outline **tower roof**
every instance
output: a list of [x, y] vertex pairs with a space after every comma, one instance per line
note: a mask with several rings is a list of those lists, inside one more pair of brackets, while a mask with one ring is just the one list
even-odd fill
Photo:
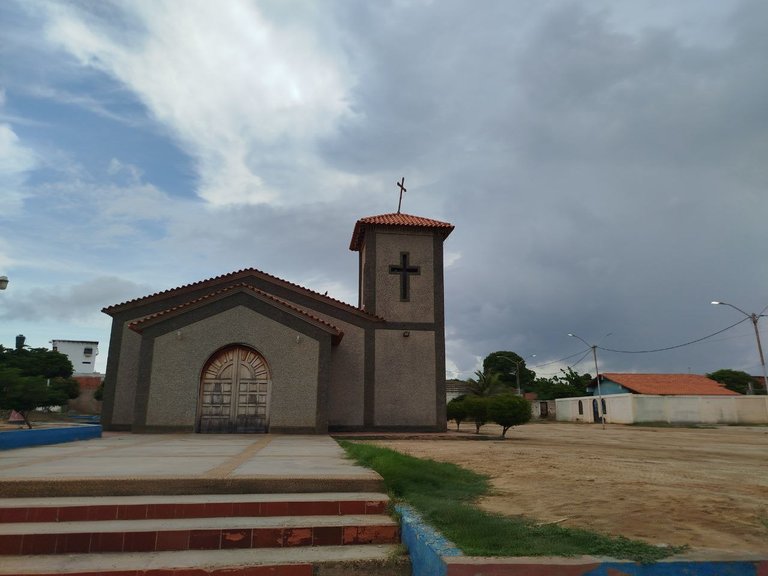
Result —
[[366, 229], [373, 226], [380, 226], [396, 228], [407, 227], [405, 228], [437, 229], [442, 230], [446, 238], [455, 227], [450, 223], [422, 217], [400, 213], [389, 213], [380, 215], [365, 217], [358, 220], [355, 226], [350, 244], [350, 250], [355, 251], [359, 251], [362, 246]]

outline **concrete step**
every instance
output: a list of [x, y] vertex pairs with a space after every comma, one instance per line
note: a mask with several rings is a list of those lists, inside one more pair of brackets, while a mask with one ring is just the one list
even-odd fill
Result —
[[0, 565], [0, 576], [95, 576], [99, 575], [116, 576], [241, 576], [351, 576], [357, 574], [372, 576], [410, 576], [410, 563], [398, 545], [351, 545], [301, 548], [276, 548], [130, 553], [81, 554], [46, 556], [4, 556]]
[[197, 518], [150, 520], [117, 520], [58, 522], [12, 523], [0, 525], [0, 555], [70, 554], [112, 552], [143, 552], [177, 550], [205, 550], [370, 544], [395, 544], [400, 541], [399, 526], [392, 518], [382, 515], [368, 515]]
[[93, 521], [222, 517], [303, 516], [359, 514], [385, 514], [389, 499], [384, 493], [359, 493], [254, 494], [225, 494], [158, 496], [123, 496], [32, 498], [0, 498], [0, 523]]

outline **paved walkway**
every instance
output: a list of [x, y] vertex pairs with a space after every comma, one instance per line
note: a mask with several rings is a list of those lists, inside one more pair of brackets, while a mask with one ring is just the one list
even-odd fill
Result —
[[329, 436], [279, 435], [153, 435], [109, 434], [99, 439], [54, 445], [17, 449], [0, 453], [0, 496], [26, 496], [50, 494], [75, 495], [85, 491], [84, 484], [88, 484], [92, 493], [118, 492], [124, 494], [136, 493], [130, 486], [144, 486], [140, 493], [188, 493], [190, 485], [204, 487], [218, 486], [218, 492], [237, 492], [245, 490], [258, 492], [305, 491], [315, 485], [315, 491], [335, 491], [345, 482], [356, 486], [352, 489], [376, 491], [382, 479], [375, 472], [358, 466], [346, 458], [343, 450]]

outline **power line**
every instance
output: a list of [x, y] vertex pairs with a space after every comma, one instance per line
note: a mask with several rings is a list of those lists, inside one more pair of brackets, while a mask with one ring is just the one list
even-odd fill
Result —
[[[528, 367], [529, 369], [533, 369], [542, 368], [549, 365], [563, 362], [564, 361], [577, 356], [583, 352], [579, 350], [579, 352], [560, 359], [541, 364], [539, 364]], [[587, 349], [587, 351], [583, 354], [588, 354], [591, 349]]]
[[748, 316], [737, 322], [723, 329], [703, 337], [681, 344], [663, 348], [648, 350], [631, 351], [623, 350], [609, 349], [598, 346], [596, 347], [604, 351], [616, 353], [635, 354], [653, 353], [675, 349], [691, 345], [697, 343], [715, 336], [733, 328], [738, 325], [750, 319]]

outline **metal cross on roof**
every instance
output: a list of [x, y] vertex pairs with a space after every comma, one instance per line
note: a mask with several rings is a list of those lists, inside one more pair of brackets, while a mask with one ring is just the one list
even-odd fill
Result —
[[398, 205], [397, 213], [399, 214], [401, 211], [402, 197], [404, 192], [408, 191], [407, 190], [404, 186], [404, 177], [402, 177], [400, 182], [396, 182], [400, 189], [400, 197]]

